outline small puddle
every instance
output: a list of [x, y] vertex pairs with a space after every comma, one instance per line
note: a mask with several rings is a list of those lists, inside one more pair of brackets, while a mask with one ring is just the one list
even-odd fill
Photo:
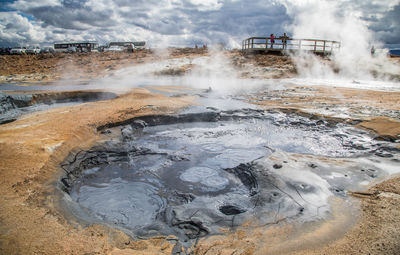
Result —
[[120, 130], [120, 138], [111, 140], [88, 150], [70, 155], [61, 165], [67, 174], [61, 181], [61, 186], [71, 199], [65, 199], [66, 204], [76, 216], [84, 221], [100, 223], [119, 228], [133, 236], [176, 235], [184, 245], [190, 246], [200, 238], [210, 234], [220, 234], [220, 228], [235, 228], [250, 220], [254, 226], [263, 226], [285, 220], [308, 222], [324, 219], [330, 214], [329, 198], [334, 196], [347, 201], [347, 191], [361, 189], [362, 185], [386, 174], [379, 164], [398, 164], [398, 149], [389, 142], [375, 141], [369, 133], [346, 125], [325, 120], [313, 120], [295, 115], [250, 109], [227, 111], [212, 111], [171, 116], [146, 116], [98, 128], [103, 133]]

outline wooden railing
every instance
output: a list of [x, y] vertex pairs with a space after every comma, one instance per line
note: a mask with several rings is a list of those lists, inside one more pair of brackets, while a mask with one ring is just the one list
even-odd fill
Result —
[[[247, 51], [276, 51], [280, 52], [291, 51], [310, 51], [319, 54], [330, 54], [334, 51], [340, 49], [341, 43], [337, 41], [324, 40], [316, 39], [296, 39], [292, 38], [286, 39], [286, 44], [282, 38], [260, 37], [251, 37], [242, 41], [242, 50]], [[271, 43], [271, 39], [274, 39], [275, 43]]]

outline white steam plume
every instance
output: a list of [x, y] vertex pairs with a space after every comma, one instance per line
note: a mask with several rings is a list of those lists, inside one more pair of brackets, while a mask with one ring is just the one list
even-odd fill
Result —
[[341, 41], [341, 49], [332, 56], [333, 64], [325, 63], [319, 58], [311, 55], [305, 54], [295, 57], [296, 63], [300, 74], [307, 77], [332, 78], [341, 78], [369, 80], [373, 78], [371, 72], [375, 74], [376, 78], [383, 79], [400, 73], [400, 67], [394, 64], [383, 54], [371, 57], [371, 45], [379, 46], [381, 44], [374, 40], [372, 33], [368, 30], [367, 23], [359, 18], [354, 10], [349, 6], [339, 6], [338, 2], [330, 1], [311, 0], [305, 1], [292, 1], [290, 0], [286, 3], [289, 14], [294, 17], [294, 23], [288, 28], [292, 33], [294, 38], [324, 39]]

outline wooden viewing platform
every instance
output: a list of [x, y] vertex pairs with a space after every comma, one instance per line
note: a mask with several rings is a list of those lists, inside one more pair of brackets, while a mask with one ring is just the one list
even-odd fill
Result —
[[247, 53], [262, 52], [279, 53], [283, 54], [294, 53], [300, 51], [306, 51], [321, 55], [329, 55], [333, 52], [340, 49], [341, 43], [337, 41], [314, 39], [298, 39], [290, 38], [286, 40], [286, 45], [284, 45], [282, 38], [272, 38], [276, 41], [272, 46], [271, 41], [272, 37], [251, 37], [242, 41], [242, 51]]

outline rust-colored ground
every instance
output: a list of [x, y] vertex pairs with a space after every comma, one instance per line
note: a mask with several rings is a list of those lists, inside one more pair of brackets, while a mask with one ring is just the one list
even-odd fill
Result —
[[132, 54], [115, 52], [95, 53], [88, 53], [66, 54], [61, 53], [55, 54], [23, 55], [8, 55], [0, 56], [0, 80], [4, 82], [7, 81], [50, 81], [62, 79], [81, 79], [86, 80], [105, 76], [108, 72], [124, 66], [131, 65], [137, 63], [141, 63], [152, 54], [148, 51], [139, 51]]
[[161, 53], [148, 50], [140, 50], [133, 53], [123, 52], [103, 52], [81, 53], [70, 54], [62, 53], [31, 55], [4, 55], [0, 56], [0, 82], [27, 81], [43, 81], [66, 80], [89, 80], [103, 77], [118, 69], [139, 64], [150, 61], [154, 61], [169, 57], [175, 58], [189, 55], [194, 56], [205, 55], [209, 51], [201, 49], [169, 49]]
[[[112, 100], [94, 102], [29, 114], [14, 122], [0, 126], [0, 254], [171, 254], [173, 244], [164, 237], [154, 238], [147, 240], [133, 240], [122, 232], [98, 225], [84, 226], [65, 216], [57, 204], [54, 185], [61, 173], [59, 164], [71, 150], [85, 149], [106, 138], [95, 131], [98, 126], [145, 114], [169, 114], [196, 102], [194, 97], [180, 96], [171, 98], [151, 93], [145, 89], [136, 89], [127, 94]], [[247, 228], [220, 236], [209, 237], [200, 241], [193, 254], [400, 254], [400, 178], [396, 177], [371, 187], [367, 193], [356, 195], [361, 204], [361, 214], [357, 223], [343, 235], [331, 236], [331, 229], [347, 223], [340, 205], [336, 207], [335, 217], [319, 225], [302, 228], [286, 223], [279, 224], [268, 228]], [[400, 125], [399, 120], [385, 113], [389, 110], [399, 110], [400, 93], [338, 88], [314, 87], [294, 87], [277, 96], [278, 100], [265, 100], [256, 102], [267, 108], [296, 111], [300, 113], [317, 112], [323, 103], [331, 107], [348, 106], [350, 115], [361, 121], [358, 125], [373, 130], [379, 134], [398, 138]], [[35, 73], [37, 63], [45, 65], [46, 61], [20, 59], [15, 62], [17, 66], [7, 72], [2, 65], [0, 69], [2, 75]], [[78, 66], [85, 65], [86, 61], [99, 61], [75, 55], [70, 55], [53, 62], [66, 61], [71, 57]], [[364, 107], [373, 107], [377, 110], [375, 115], [362, 113]], [[57, 73], [55, 67], [50, 65], [49, 69], [42, 67], [45, 74]], [[157, 88], [167, 91], [179, 91], [179, 87]], [[106, 62], [100, 65], [99, 70], [106, 70]], [[12, 57], [33, 58], [36, 56], [8, 56]], [[126, 65], [133, 64], [127, 56]], [[90, 72], [85, 72], [86, 78], [90, 76]], [[180, 57], [179, 52], [171, 57]], [[116, 64], [115, 68], [125, 66]], [[149, 54], [143, 58], [152, 58]], [[240, 56], [234, 52], [233, 57]]]

